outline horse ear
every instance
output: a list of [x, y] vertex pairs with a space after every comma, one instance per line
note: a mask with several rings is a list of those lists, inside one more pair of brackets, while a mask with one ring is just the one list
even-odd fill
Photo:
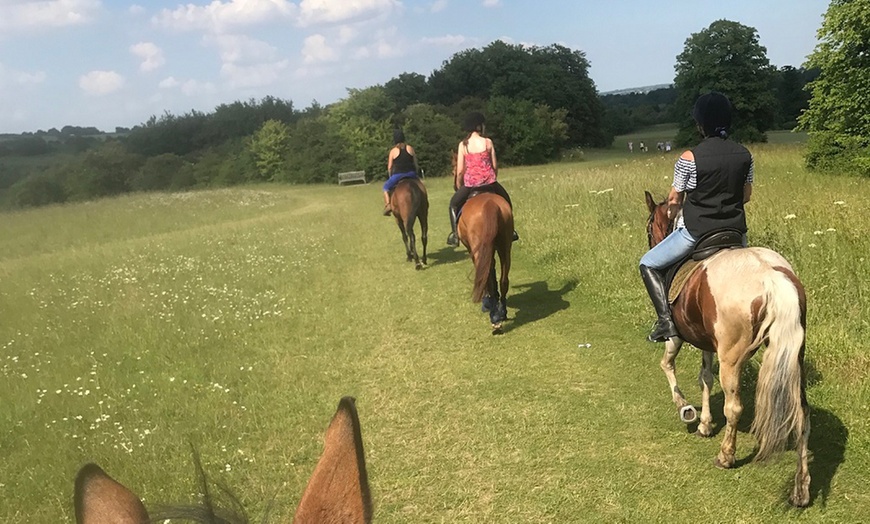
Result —
[[293, 520], [294, 524], [321, 523], [365, 524], [371, 522], [372, 508], [359, 421], [354, 399], [350, 397], [345, 397], [340, 400], [338, 408], [325, 434], [324, 450], [309, 481]]
[[76, 477], [74, 501], [77, 524], [144, 524], [150, 522], [148, 514], [138, 496], [106, 474], [97, 464], [87, 464], [80, 469]]
[[645, 191], [645, 197], [647, 206], [650, 213], [654, 212], [654, 211], [657, 206], [654, 199], [650, 193], [649, 191]]

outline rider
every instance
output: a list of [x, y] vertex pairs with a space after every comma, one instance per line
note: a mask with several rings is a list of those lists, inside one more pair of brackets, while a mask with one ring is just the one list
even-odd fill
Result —
[[[457, 230], [458, 212], [473, 191], [490, 191], [504, 198], [512, 208], [511, 200], [507, 192], [496, 179], [498, 170], [495, 150], [491, 139], [484, 137], [485, 121], [484, 115], [478, 112], [471, 112], [466, 117], [462, 128], [469, 134], [459, 144], [457, 151], [455, 178], [457, 189], [450, 201], [449, 209], [450, 213], [451, 232], [447, 240], [447, 244], [454, 247], [459, 245]], [[514, 231], [512, 240], [518, 240], [518, 235]]]
[[753, 157], [745, 147], [727, 139], [727, 131], [732, 119], [732, 106], [727, 97], [720, 93], [712, 92], [700, 96], [694, 105], [693, 116], [703, 139], [695, 148], [682, 153], [675, 166], [673, 183], [667, 199], [669, 218], [673, 219], [681, 205], [683, 210], [672, 233], [645, 254], [640, 261], [640, 272], [658, 318], [648, 340], [652, 342], [661, 342], [678, 335], [672, 318], [664, 283], [664, 273], [667, 268], [691, 254], [697, 241], [709, 232], [726, 228], [740, 230], [745, 235], [747, 229], [743, 204], [750, 201], [754, 171]]
[[390, 193], [395, 187], [401, 179], [411, 177], [418, 178], [419, 168], [416, 155], [413, 147], [405, 143], [405, 137], [403, 131], [399, 129], [394, 129], [393, 136], [394, 147], [389, 151], [387, 165], [389, 177], [383, 186], [385, 204], [383, 214], [388, 217], [391, 213]]

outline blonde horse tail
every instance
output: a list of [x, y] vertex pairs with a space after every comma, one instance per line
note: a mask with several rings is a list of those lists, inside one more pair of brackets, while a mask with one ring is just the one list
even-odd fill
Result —
[[798, 439], [808, 421], [804, 408], [806, 404], [803, 362], [806, 336], [805, 327], [806, 300], [803, 287], [790, 269], [777, 267], [772, 270], [764, 281], [764, 317], [755, 342], [759, 346], [766, 338], [767, 344], [758, 377], [756, 396], [755, 415], [751, 430], [757, 441], [757, 452], [754, 460], [763, 461], [775, 452], [785, 448], [791, 435]]
[[475, 275], [472, 296], [472, 301], [476, 303], [481, 302], [487, 291], [489, 281], [494, 261], [495, 239], [498, 229], [498, 218], [488, 211], [493, 207], [487, 202], [481, 215], [481, 219], [482, 223], [477, 235], [479, 243], [476, 247], [474, 258], [475, 262]]

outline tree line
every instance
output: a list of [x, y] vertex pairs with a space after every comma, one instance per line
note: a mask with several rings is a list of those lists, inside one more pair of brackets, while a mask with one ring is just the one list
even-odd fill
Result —
[[[555, 160], [567, 149], [609, 147], [614, 137], [653, 124], [672, 122], [680, 125], [675, 145], [691, 145], [699, 139], [690, 115], [696, 97], [711, 90], [721, 91], [731, 98], [736, 114], [731, 136], [743, 142], [765, 141], [767, 130], [792, 128], [797, 124], [811, 131], [807, 161], [812, 167], [831, 168], [841, 164], [844, 150], [850, 167], [869, 170], [867, 91], [854, 88], [866, 75], [865, 55], [846, 52], [868, 44], [858, 29], [870, 2], [834, 0], [820, 32], [822, 41], [805, 68], [771, 66], [754, 28], [723, 19], [688, 37], [683, 51], [676, 59], [674, 85], [649, 92], [600, 96], [588, 75], [589, 63], [583, 52], [555, 44], [544, 47], [515, 45], [497, 41], [485, 47], [458, 52], [428, 76], [405, 72], [381, 85], [349, 90], [345, 98], [325, 107], [315, 102], [300, 111], [288, 100], [273, 97], [222, 104], [209, 113], [193, 111], [180, 115], [164, 113], [130, 129], [118, 128], [113, 135], [95, 133], [96, 129], [70, 127], [0, 139], [0, 189], [8, 206], [29, 206], [114, 195], [131, 191], [170, 190], [258, 182], [309, 183], [332, 182], [339, 171], [365, 170], [371, 179], [385, 178], [385, 158], [394, 128], [401, 128], [415, 147], [427, 177], [450, 174], [451, 153], [462, 136], [459, 123], [469, 110], [487, 114], [487, 131], [497, 145], [503, 165], [537, 164]], [[62, 162], [3, 163], [3, 157], [39, 157], [60, 152], [68, 153]], [[846, 100], [848, 111], [831, 109]], [[857, 24], [850, 30], [844, 20]]]

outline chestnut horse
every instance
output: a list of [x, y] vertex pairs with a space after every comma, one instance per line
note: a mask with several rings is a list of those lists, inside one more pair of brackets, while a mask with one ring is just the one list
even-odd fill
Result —
[[[789, 501], [796, 507], [806, 507], [810, 502], [807, 452], [810, 428], [809, 409], [805, 393], [806, 296], [804, 288], [790, 265], [780, 254], [766, 248], [753, 247], [722, 250], [703, 260], [687, 281], [672, 306], [673, 318], [680, 336], [667, 340], [661, 364], [668, 381], [673, 400], [684, 423], [694, 422], [698, 413], [686, 400], [676, 383], [675, 360], [684, 341], [702, 350], [702, 364], [698, 379], [702, 390], [702, 409], [697, 435], [712, 437], [712, 417], [710, 413], [710, 393], [713, 383], [713, 355], [718, 355], [720, 384], [724, 395], [725, 432], [715, 464], [722, 469], [735, 466], [737, 427], [743, 408], [740, 397], [740, 374], [745, 363], [762, 345], [766, 345], [758, 377], [755, 404], [755, 416], [750, 430], [758, 441], [754, 461], [762, 461], [786, 446], [791, 436], [795, 439], [797, 455], [797, 469]], [[675, 225], [668, 217], [666, 203], [657, 203], [645, 192], [649, 214], [647, 229], [650, 248], [662, 241]]]
[[[422, 269], [427, 262], [428, 211], [429, 207], [428, 196], [426, 188], [422, 181], [417, 178], [404, 178], [397, 183], [390, 198], [392, 213], [401, 232], [406, 251], [407, 261], [414, 261], [416, 269]], [[414, 231], [414, 224], [418, 218], [420, 223], [422, 247], [422, 263], [416, 248], [416, 239]]]
[[[483, 309], [489, 311], [493, 334], [501, 333], [503, 321], [507, 319], [506, 304], [506, 296], [508, 291], [512, 241], [514, 226], [512, 211], [507, 202], [499, 195], [492, 193], [479, 193], [470, 197], [463, 206], [457, 225], [459, 239], [471, 255], [475, 270], [472, 298], [474, 302], [483, 302]], [[497, 251], [501, 267], [500, 279], [497, 286], [495, 266], [495, 255]]]
[[[293, 524], [330, 524], [334, 523], [361, 524], [372, 522], [372, 507], [358, 417], [353, 398], [345, 397], [340, 400], [338, 408], [326, 432], [324, 449], [302, 496], [293, 520]], [[205, 500], [203, 508], [168, 509], [165, 514], [151, 518], [137, 495], [113, 479], [95, 464], [89, 464], [80, 469], [76, 477], [74, 501], [77, 524], [142, 524], [176, 518], [187, 521], [230, 523], [233, 519], [216, 513], [208, 496], [204, 493]]]

